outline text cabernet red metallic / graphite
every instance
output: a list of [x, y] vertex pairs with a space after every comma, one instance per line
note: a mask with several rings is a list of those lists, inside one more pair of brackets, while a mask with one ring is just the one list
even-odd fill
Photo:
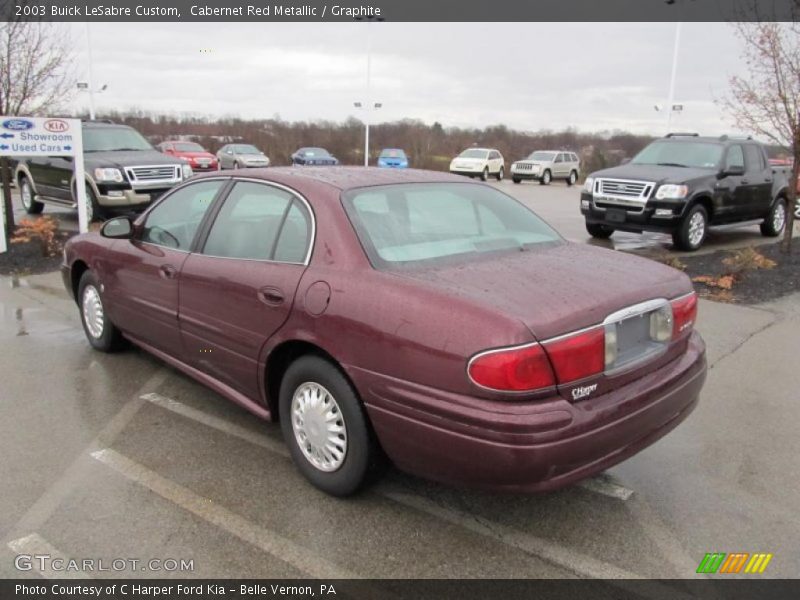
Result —
[[247, 4], [220, 6], [197, 4], [189, 6], [189, 15], [182, 14], [181, 10], [174, 6], [124, 6], [115, 4], [85, 5], [75, 3], [37, 7], [35, 11], [31, 5], [21, 5], [17, 7], [18, 16], [36, 17], [67, 18], [83, 17], [88, 18], [129, 17], [171, 17], [180, 19], [185, 16], [222, 18], [227, 17], [317, 18], [333, 17], [360, 18], [379, 18], [383, 17], [381, 8], [369, 5], [345, 6], [334, 4], [313, 5], [309, 4], [299, 5], [269, 4]]

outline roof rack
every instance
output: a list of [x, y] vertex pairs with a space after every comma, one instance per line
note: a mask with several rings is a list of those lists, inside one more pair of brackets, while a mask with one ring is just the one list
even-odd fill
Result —
[[115, 124], [114, 120], [108, 119], [81, 119], [82, 122], [87, 123], [94, 123], [111, 124]]
[[665, 136], [666, 138], [679, 137], [699, 137], [699, 133], [685, 132], [673, 132], [669, 133]]
[[728, 134], [719, 137], [719, 141], [725, 141], [730, 139], [751, 140], [753, 139], [751, 135], [743, 136], [726, 135]]

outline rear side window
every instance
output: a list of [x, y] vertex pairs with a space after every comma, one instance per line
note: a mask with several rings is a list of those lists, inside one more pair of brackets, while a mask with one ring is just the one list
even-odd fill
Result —
[[150, 211], [144, 224], [141, 240], [149, 243], [181, 250], [189, 251], [198, 228], [204, 216], [224, 182], [220, 180], [191, 184], [177, 190], [165, 198]]
[[488, 186], [457, 183], [437, 183], [433, 184], [403, 184], [348, 191], [343, 197], [346, 211], [373, 266], [388, 269], [444, 259], [467, 260], [477, 255], [493, 252], [517, 252], [535, 249], [539, 244], [560, 241], [558, 234], [532, 212], [514, 199]]
[[[225, 201], [214, 221], [203, 249], [204, 254], [219, 257], [258, 260], [282, 260], [290, 262], [303, 262], [309, 237], [309, 218], [296, 205], [297, 201], [292, 194], [285, 190], [262, 184], [249, 182], [237, 182]], [[276, 247], [281, 242], [281, 258], [277, 258]], [[286, 235], [283, 235], [283, 227], [287, 222]]]
[[744, 146], [746, 168], [748, 172], [756, 172], [761, 171], [766, 167], [763, 154], [760, 148], [752, 144], [749, 144]]

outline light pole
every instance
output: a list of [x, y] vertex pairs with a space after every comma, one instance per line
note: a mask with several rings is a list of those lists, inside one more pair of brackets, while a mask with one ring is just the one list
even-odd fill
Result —
[[677, 72], [677, 67], [679, 52], [681, 29], [682, 22], [677, 22], [676, 28], [671, 76], [667, 109], [667, 133], [671, 132], [672, 115], [675, 109], [674, 99], [676, 78]]
[[366, 115], [365, 120], [365, 135], [364, 158], [364, 166], [369, 166], [369, 148], [370, 116], [370, 112], [381, 108], [383, 103], [373, 103], [371, 107], [368, 102], [366, 106], [360, 102], [354, 102], [354, 107], [358, 109], [363, 109]]
[[90, 27], [90, 23], [87, 20], [86, 25], [87, 51], [88, 57], [88, 84], [89, 98], [90, 120], [95, 120], [94, 88], [92, 64], [92, 51]]

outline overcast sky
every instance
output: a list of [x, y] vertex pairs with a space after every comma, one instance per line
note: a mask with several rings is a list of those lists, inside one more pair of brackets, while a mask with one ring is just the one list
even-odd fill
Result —
[[[653, 107], [667, 102], [676, 27], [674, 23], [383, 23], [223, 23], [91, 24], [94, 84], [109, 86], [95, 101], [100, 108], [140, 108], [148, 111], [267, 118], [277, 115], [288, 120], [340, 119], [359, 115], [352, 102], [366, 100], [366, 52], [370, 36], [372, 51], [372, 101], [384, 103], [373, 119], [380, 121], [414, 118], [450, 126], [483, 126], [497, 123], [524, 130], [575, 128], [588, 131], [615, 129], [658, 134], [666, 130], [666, 115]], [[741, 69], [741, 46], [729, 25], [721, 23], [685, 23], [682, 28], [675, 99], [685, 110], [674, 118], [672, 129], [716, 134], [734, 131], [732, 125], [713, 101], [726, 92], [728, 77]], [[80, 80], [86, 77], [86, 25], [71, 24]], [[86, 93], [75, 95], [75, 109], [89, 106]]]

